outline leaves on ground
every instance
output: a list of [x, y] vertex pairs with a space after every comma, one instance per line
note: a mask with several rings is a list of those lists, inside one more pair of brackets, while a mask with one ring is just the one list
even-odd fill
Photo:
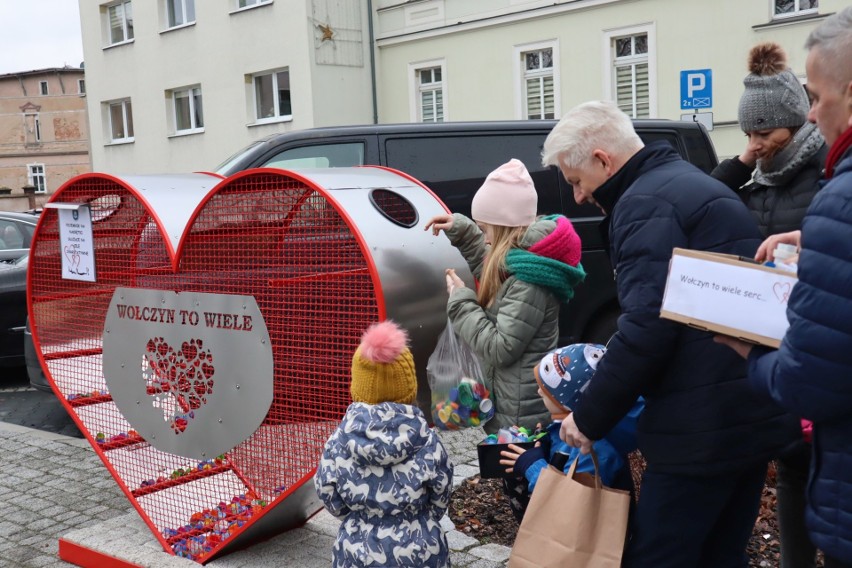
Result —
[[[453, 492], [448, 514], [458, 530], [484, 543], [494, 543], [512, 547], [520, 524], [515, 519], [503, 490], [502, 480], [496, 479], [481, 479], [478, 475], [466, 480]], [[780, 545], [775, 511], [776, 507], [775, 474], [774, 464], [770, 464], [765, 487], [762, 495], [760, 509], [748, 547], [749, 568], [766, 568], [779, 566]], [[645, 463], [640, 454], [636, 452], [630, 456], [631, 468], [635, 483], [640, 480]]]

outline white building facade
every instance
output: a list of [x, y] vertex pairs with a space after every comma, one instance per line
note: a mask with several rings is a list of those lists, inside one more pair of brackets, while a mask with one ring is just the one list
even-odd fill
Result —
[[[697, 112], [713, 127], [711, 134], [720, 157], [738, 154], [746, 141], [735, 122], [749, 48], [762, 41], [775, 41], [787, 49], [790, 66], [804, 80], [805, 38], [824, 18], [849, 4], [849, 0], [464, 0], [132, 0], [80, 1], [94, 170], [121, 173], [185, 172], [213, 169], [229, 155], [253, 141], [273, 133], [322, 126], [400, 122], [558, 118], [576, 104], [593, 99], [614, 99], [630, 116], [675, 119]], [[700, 71], [689, 83], [700, 106], [710, 94], [710, 108], [682, 109], [681, 76], [684, 71]]]
[[361, 0], [135, 0], [103, 1], [79, 0], [86, 67], [94, 170], [115, 173], [162, 173], [212, 170], [229, 155], [254, 140], [276, 132], [328, 125], [373, 122], [370, 55], [367, 11]]

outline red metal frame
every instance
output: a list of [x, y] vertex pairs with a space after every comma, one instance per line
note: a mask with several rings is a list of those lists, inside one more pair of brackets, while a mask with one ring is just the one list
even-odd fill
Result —
[[[44, 210], [32, 244], [28, 277], [28, 305], [35, 347], [53, 390], [121, 488], [165, 550], [204, 562], [214, 558], [233, 541], [243, 543], [264, 518], [288, 507], [287, 499], [311, 482], [322, 446], [349, 403], [349, 365], [360, 334], [368, 324], [387, 317], [378, 271], [363, 235], [332, 193], [294, 172], [258, 168], [222, 180], [198, 203], [174, 249], [160, 217], [142, 193], [120, 178], [103, 174], [84, 174], [66, 183], [51, 197], [51, 202], [83, 203], [105, 195], [121, 195], [121, 205], [93, 227], [98, 283], [62, 280], [56, 209]], [[114, 289], [118, 286], [254, 296], [263, 315], [272, 343], [274, 366], [273, 402], [263, 423], [252, 436], [209, 465], [161, 452], [148, 445], [123, 418], [114, 404], [100, 366], [104, 316]], [[311, 509], [295, 521], [300, 524], [316, 511]]]

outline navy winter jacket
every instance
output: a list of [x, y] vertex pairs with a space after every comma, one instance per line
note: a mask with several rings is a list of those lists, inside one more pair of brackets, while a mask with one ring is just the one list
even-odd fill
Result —
[[852, 151], [848, 151], [835, 170], [835, 174], [817, 194], [803, 222], [797, 282], [789, 298], [787, 314], [790, 325], [778, 351], [754, 349], [749, 358], [750, 381], [763, 391], [767, 391], [790, 412], [813, 421], [813, 460], [806, 494], [807, 502], [806, 519], [812, 542], [828, 556], [852, 564]]
[[622, 310], [617, 332], [609, 342], [608, 349], [574, 414], [577, 427], [592, 440], [602, 439], [641, 395], [647, 403], [638, 427], [639, 448], [647, 461], [649, 471], [691, 475], [720, 475], [765, 462], [800, 434], [797, 421], [785, 413], [766, 394], [760, 395], [748, 386], [746, 362], [728, 347], [713, 342], [712, 335], [659, 317], [670, 258], [674, 247], [752, 256], [761, 240], [755, 221], [742, 201], [724, 185], [683, 160], [666, 142], [655, 142], [643, 148], [593, 194], [609, 215], [610, 258], [615, 270], [618, 298]]

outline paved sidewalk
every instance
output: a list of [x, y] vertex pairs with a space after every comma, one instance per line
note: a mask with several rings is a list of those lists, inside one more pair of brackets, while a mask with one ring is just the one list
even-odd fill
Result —
[[[122, 493], [87, 441], [0, 422], [0, 504], [4, 505], [0, 523], [0, 567], [35, 568], [73, 565], [58, 560], [58, 538], [149, 568], [198, 568], [198, 563], [172, 556], [164, 551]], [[339, 522], [323, 510], [303, 526], [246, 549], [207, 563], [214, 568], [285, 567], [325, 568], [331, 565], [330, 557]], [[510, 549], [494, 544], [482, 544], [455, 529], [446, 516], [442, 522], [447, 532], [453, 567], [500, 568], [505, 566]], [[454, 485], [479, 472], [475, 444], [485, 436], [480, 428], [454, 432], [439, 432], [455, 465]]]

